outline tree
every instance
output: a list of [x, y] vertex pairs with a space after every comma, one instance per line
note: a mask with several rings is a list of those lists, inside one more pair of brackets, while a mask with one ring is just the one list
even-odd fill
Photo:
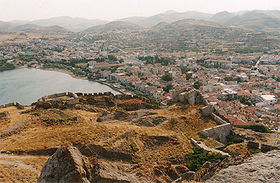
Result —
[[252, 104], [251, 103], [247, 98], [243, 97], [240, 99], [240, 101], [241, 103], [246, 105], [251, 106]]
[[172, 81], [173, 77], [171, 76], [173, 75], [168, 72], [164, 72], [166, 73], [162, 76], [162, 80], [167, 81]]
[[186, 80], [188, 80], [192, 78], [192, 73], [187, 73], [186, 76]]
[[196, 81], [193, 85], [194, 88], [199, 89], [201, 87], [199, 86], [203, 86], [201, 85], [203, 84], [198, 81]]
[[113, 55], [108, 55], [109, 62], [110, 61], [117, 61], [118, 59]]
[[173, 90], [173, 88], [172, 84], [169, 84], [164, 87], [163, 88], [164, 91], [167, 92], [169, 92], [172, 88]]

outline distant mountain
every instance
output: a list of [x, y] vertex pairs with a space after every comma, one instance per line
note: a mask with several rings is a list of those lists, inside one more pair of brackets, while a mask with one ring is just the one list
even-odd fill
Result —
[[269, 11], [263, 10], [255, 10], [253, 11], [245, 12], [241, 13], [237, 13], [221, 12], [216, 14], [212, 17], [209, 19], [212, 21], [222, 24], [226, 25], [239, 27], [241, 28], [248, 29], [256, 31], [277, 32], [280, 32], [280, 11], [276, 10], [267, 10]]
[[262, 13], [272, 17], [273, 18], [280, 18], [280, 10], [255, 10], [252, 12], [258, 13]]
[[213, 21], [219, 23], [224, 24], [231, 19], [236, 16], [234, 13], [226, 12], [228, 11], [225, 11], [217, 13], [210, 18], [210, 21]]
[[57, 17], [46, 19], [42, 19], [29, 22], [29, 24], [33, 24], [41, 26], [60, 26], [65, 28], [71, 31], [77, 32], [82, 31], [90, 27], [103, 24], [108, 23], [107, 21], [103, 20], [93, 19], [93, 20], [82, 18], [76, 18], [65, 16], [61, 16], [63, 17]]
[[14, 32], [14, 29], [16, 25], [14, 24], [13, 23], [0, 21], [0, 32]]
[[24, 31], [30, 29], [36, 28], [40, 27], [40, 26], [33, 24], [25, 24], [17, 26], [13, 29], [16, 31]]
[[41, 26], [35, 27], [32, 25], [28, 28], [24, 29], [24, 32], [39, 33], [49, 33], [54, 34], [65, 33], [69, 32], [68, 30], [60, 26], [43, 26], [45, 27]]
[[64, 28], [70, 31], [79, 32], [85, 31], [86, 32], [97, 32], [120, 31], [131, 31], [140, 30], [144, 28], [148, 29], [153, 27], [158, 28], [166, 23], [168, 24], [176, 22], [181, 20], [188, 19], [199, 20], [213, 22], [223, 25], [236, 27], [245, 29], [253, 31], [274, 32], [280, 32], [280, 10], [254, 10], [252, 11], [230, 12], [224, 11], [214, 14], [203, 13], [194, 11], [180, 12], [173, 11], [169, 11], [152, 16], [148, 17], [130, 17], [111, 22], [96, 19], [92, 20], [83, 18], [76, 18], [65, 16], [46, 19], [35, 20], [30, 22], [19, 20], [8, 22], [0, 22], [0, 32], [12, 32], [21, 31], [28, 29], [42, 27], [59, 26]]
[[127, 22], [121, 21], [114, 21], [109, 23], [108, 24], [95, 26], [89, 28], [84, 31], [84, 32], [99, 33], [105, 32], [118, 31], [137, 31], [142, 29], [143, 28], [135, 24]]
[[167, 12], [159, 14], [149, 17], [128, 17], [130, 18], [121, 19], [121, 21], [124, 21], [132, 23], [139, 25], [143, 27], [151, 27], [157, 25], [157, 24], [162, 22], [171, 23], [179, 20], [186, 19], [206, 20], [210, 19], [212, 15], [210, 14], [192, 11], [185, 12], [167, 11]]

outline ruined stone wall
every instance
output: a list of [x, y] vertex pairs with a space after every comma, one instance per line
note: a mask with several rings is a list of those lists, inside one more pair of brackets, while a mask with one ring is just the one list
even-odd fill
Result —
[[14, 103], [10, 103], [6, 104], [0, 106], [0, 108], [5, 108], [13, 106], [16, 106], [16, 103], [12, 102]]
[[229, 124], [227, 122], [220, 117], [213, 113], [211, 113], [211, 117], [212, 117], [214, 121], [221, 125], [224, 124]]
[[0, 109], [3, 108], [5, 108], [13, 106], [17, 107], [19, 109], [24, 109], [24, 105], [20, 104], [22, 103], [16, 102], [17, 103], [13, 102], [12, 103], [4, 104], [5, 105], [0, 105]]
[[231, 125], [229, 123], [225, 123], [227, 124], [224, 124], [203, 130], [199, 132], [199, 134], [205, 137], [209, 137], [214, 139], [222, 143], [226, 143], [227, 142], [226, 137], [230, 134], [231, 130]]
[[188, 89], [190, 90], [185, 90], [179, 91], [173, 94], [173, 102], [179, 102], [181, 103], [194, 105], [195, 104], [201, 104], [208, 105], [208, 103], [207, 101], [199, 91], [195, 89]]
[[231, 125], [224, 120], [220, 117], [213, 113], [213, 105], [208, 103], [207, 99], [203, 97], [203, 96], [198, 90], [192, 89], [188, 89], [190, 90], [180, 91], [174, 94], [173, 101], [175, 102], [179, 102], [181, 103], [194, 105], [195, 104], [202, 104], [206, 106], [201, 109], [201, 114], [206, 117], [210, 117], [220, 126], [217, 126], [200, 131], [199, 134], [203, 136], [212, 138], [222, 143], [226, 143], [226, 138], [230, 133], [231, 129]]

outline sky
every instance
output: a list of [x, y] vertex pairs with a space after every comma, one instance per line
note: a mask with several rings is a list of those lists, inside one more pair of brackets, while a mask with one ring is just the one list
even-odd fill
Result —
[[211, 13], [215, 13], [221, 11], [227, 11], [234, 12], [238, 11], [259, 9], [266, 10], [280, 10], [280, 0], [0, 0], [0, 20], [4, 21], [19, 20], [30, 20], [41, 19], [60, 16], [65, 16], [80, 17], [92, 19], [114, 20], [132, 16], [149, 16], [164, 12], [169, 10], [173, 10], [181, 12], [190, 11], [197, 11]]

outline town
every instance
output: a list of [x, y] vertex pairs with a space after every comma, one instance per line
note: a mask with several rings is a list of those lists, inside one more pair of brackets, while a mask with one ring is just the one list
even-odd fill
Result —
[[[187, 88], [194, 88], [199, 89], [204, 96], [214, 107], [214, 111], [231, 124], [236, 126], [243, 125], [251, 125], [262, 124], [268, 127], [272, 130], [278, 131], [280, 126], [280, 57], [275, 50], [268, 53], [261, 52], [247, 53], [232, 53], [220, 54], [216, 52], [205, 52], [201, 53], [187, 52], [176, 52], [158, 51], [158, 49], [146, 49], [122, 47], [118, 44], [109, 44], [104, 40], [100, 40], [89, 42], [78, 37], [72, 33], [62, 31], [61, 33], [53, 34], [44, 34], [38, 37], [38, 33], [19, 33], [15, 35], [9, 34], [7, 39], [1, 41], [0, 59], [4, 69], [13, 69], [16, 67], [25, 67], [47, 69], [57, 69], [71, 72], [74, 76], [85, 78], [106, 84], [118, 91], [125, 94], [134, 94], [153, 99], [155, 103], [166, 105], [172, 100], [174, 94]], [[81, 37], [91, 37], [86, 34]]]

